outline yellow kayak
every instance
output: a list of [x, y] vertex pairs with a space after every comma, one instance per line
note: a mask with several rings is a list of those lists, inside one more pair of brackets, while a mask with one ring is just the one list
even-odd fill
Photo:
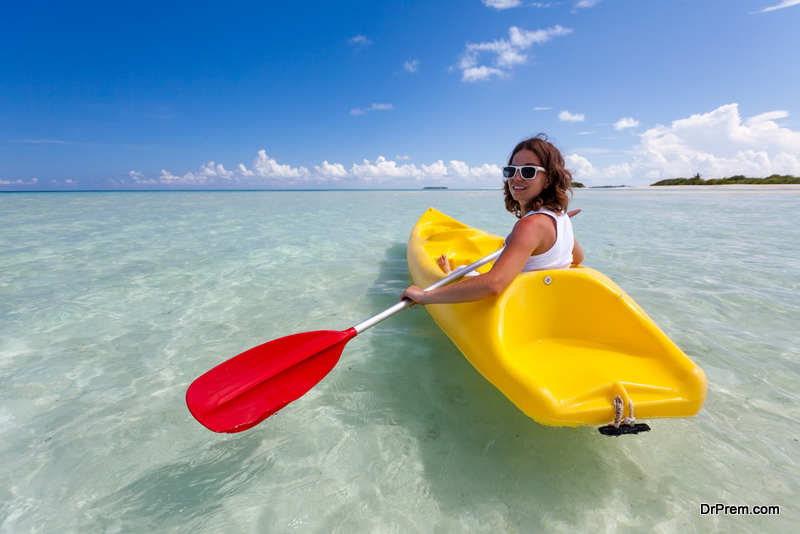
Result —
[[[615, 418], [614, 397], [622, 396], [626, 416], [632, 401], [637, 419], [692, 416], [697, 414], [705, 401], [707, 384], [703, 371], [675, 345], [626, 293], [602, 273], [585, 266], [566, 269], [523, 273], [499, 296], [470, 303], [429, 305], [425, 308], [476, 369], [526, 414], [540, 423], [559, 426], [597, 425], [612, 422]], [[408, 242], [408, 264], [414, 284], [425, 288], [446, 276], [436, 265], [436, 258], [445, 253], [454, 267], [470, 264], [502, 247], [504, 239], [473, 228], [430, 208], [415, 224]], [[489, 263], [478, 270], [485, 273], [492, 268]]]

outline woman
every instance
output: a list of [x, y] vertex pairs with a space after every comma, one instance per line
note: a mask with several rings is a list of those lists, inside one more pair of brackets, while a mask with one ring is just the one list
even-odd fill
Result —
[[[537, 270], [564, 268], [582, 263], [584, 256], [582, 249], [574, 237], [567, 209], [572, 188], [572, 174], [564, 167], [565, 161], [558, 149], [547, 141], [547, 135], [541, 134], [518, 143], [512, 152], [508, 166], [503, 169], [506, 209], [520, 218], [506, 240], [505, 248], [489, 272], [429, 292], [413, 285], [406, 289], [400, 298], [408, 298], [419, 304], [470, 302], [498, 295], [509, 286], [516, 276], [522, 272]], [[445, 272], [450, 271], [446, 258], [438, 263]]]

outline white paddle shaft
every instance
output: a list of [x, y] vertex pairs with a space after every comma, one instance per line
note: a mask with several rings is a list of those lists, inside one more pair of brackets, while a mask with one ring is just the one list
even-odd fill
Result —
[[[424, 289], [424, 291], [429, 291], [443, 286], [466, 275], [467, 274], [496, 259], [503, 252], [504, 246], [498, 250], [463, 268], [457, 269], [441, 280]], [[387, 318], [412, 305], [413, 301], [407, 298], [405, 298], [395, 305], [372, 317], [358, 324], [353, 327], [358, 334], [377, 324]], [[569, 217], [571, 218], [578, 214], [581, 210], [578, 209], [568, 212]]]
[[[457, 269], [439, 281], [424, 289], [424, 291], [429, 291], [443, 286], [462, 277], [467, 274], [496, 259], [502, 253], [503, 248], [498, 250], [463, 268]], [[353, 327], [356, 331], [359, 334], [389, 317], [412, 305], [413, 301], [411, 299], [405, 298], [393, 306], [374, 316], [358, 324]]]

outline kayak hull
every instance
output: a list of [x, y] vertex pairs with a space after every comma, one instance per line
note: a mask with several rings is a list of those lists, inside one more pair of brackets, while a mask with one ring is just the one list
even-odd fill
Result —
[[[703, 371], [677, 347], [626, 293], [602, 273], [586, 267], [523, 273], [499, 296], [468, 303], [427, 305], [428, 312], [475, 368], [527, 415], [542, 424], [561, 426], [598, 425], [614, 420], [614, 396], [621, 395], [625, 405], [625, 416], [632, 401], [637, 419], [692, 416], [697, 414], [705, 401], [707, 385]], [[412, 279], [419, 287], [427, 287], [445, 276], [436, 264], [436, 257], [446, 254], [454, 267], [471, 263], [503, 246], [503, 239], [463, 224], [431, 208], [416, 223], [408, 242], [408, 261]], [[490, 263], [478, 270], [485, 273], [492, 268]]]

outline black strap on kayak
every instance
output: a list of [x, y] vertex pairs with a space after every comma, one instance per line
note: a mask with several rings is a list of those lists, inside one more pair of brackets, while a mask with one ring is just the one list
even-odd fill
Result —
[[638, 423], [633, 425], [622, 425], [619, 427], [615, 427], [611, 424], [601, 427], [598, 429], [601, 434], [608, 436], [618, 436], [626, 434], [637, 434], [641, 432], [651, 431], [649, 425], [642, 423]]
[[651, 431], [649, 425], [642, 423], [636, 423], [633, 413], [634, 409], [632, 399], [629, 403], [629, 413], [628, 417], [622, 418], [624, 406], [622, 396], [618, 395], [614, 398], [615, 414], [615, 418], [614, 422], [606, 426], [601, 427], [598, 429], [601, 434], [608, 436], [618, 436], [628, 434], [637, 434], [642, 432]]

